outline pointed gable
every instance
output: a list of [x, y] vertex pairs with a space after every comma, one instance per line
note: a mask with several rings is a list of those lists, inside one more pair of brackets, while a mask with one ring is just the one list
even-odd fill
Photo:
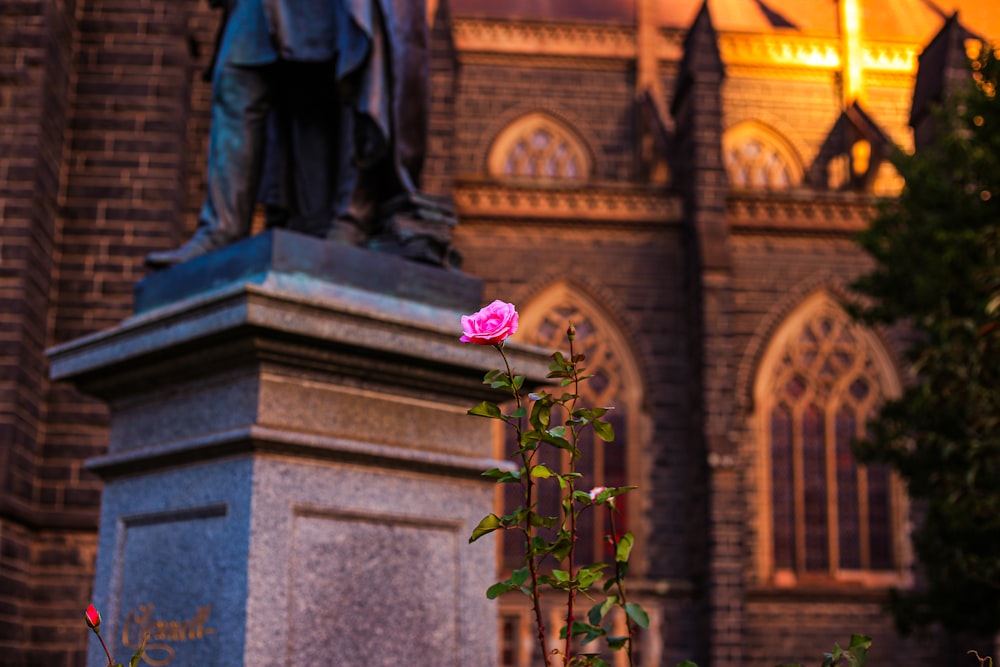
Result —
[[842, 112], [828, 134], [809, 170], [809, 180], [815, 188], [850, 189], [872, 191], [882, 163], [886, 162], [895, 144], [858, 102], [854, 102]]
[[919, 57], [917, 74], [914, 89], [909, 123], [916, 133], [918, 148], [923, 144], [926, 132], [919, 131], [933, 106], [939, 103], [952, 92], [970, 80], [971, 74], [966, 53], [965, 42], [974, 36], [959, 21], [957, 11], [947, 19], [942, 28], [925, 48]]

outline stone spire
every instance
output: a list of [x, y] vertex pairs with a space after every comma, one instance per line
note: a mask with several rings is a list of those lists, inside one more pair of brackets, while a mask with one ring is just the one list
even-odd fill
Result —
[[961, 24], [956, 11], [946, 21], [943, 27], [927, 45], [919, 57], [917, 74], [914, 88], [909, 125], [914, 129], [914, 143], [918, 150], [932, 141], [932, 108], [969, 81], [971, 77], [965, 42], [976, 37]]

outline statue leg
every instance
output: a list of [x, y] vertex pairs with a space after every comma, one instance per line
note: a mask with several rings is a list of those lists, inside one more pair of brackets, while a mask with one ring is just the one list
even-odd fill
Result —
[[215, 69], [207, 173], [207, 193], [199, 218], [199, 226], [194, 236], [181, 247], [171, 251], [149, 254], [145, 263], [152, 268], [165, 268], [225, 246], [249, 234], [257, 196], [264, 148], [266, 141], [266, 123], [271, 104], [271, 82], [274, 66], [240, 67], [222, 63]]
[[360, 246], [374, 232], [371, 228], [373, 217], [371, 203], [363, 187], [361, 170], [354, 159], [355, 152], [354, 141], [354, 110], [349, 104], [341, 104], [339, 111], [339, 122], [337, 126], [338, 146], [336, 169], [337, 176], [332, 203], [333, 211], [332, 224], [327, 236], [328, 240]]
[[336, 74], [333, 62], [321, 63], [282, 63], [279, 67], [275, 103], [288, 145], [289, 188], [288, 197], [289, 216], [288, 227], [293, 230], [319, 237], [325, 236], [331, 228], [338, 171], [338, 142], [339, 107], [336, 88]]

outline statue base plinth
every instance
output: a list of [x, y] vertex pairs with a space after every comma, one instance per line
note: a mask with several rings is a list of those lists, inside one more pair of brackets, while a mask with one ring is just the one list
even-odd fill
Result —
[[407, 260], [403, 257], [329, 241], [282, 229], [272, 229], [184, 263], [151, 274], [136, 284], [134, 307], [138, 315], [160, 306], [237, 283], [259, 284], [268, 277], [279, 274], [306, 278], [440, 307], [470, 311], [480, 308], [481, 280], [456, 271]]
[[[461, 275], [351, 248], [326, 248], [316, 256], [316, 241], [278, 232], [248, 240], [242, 254], [207, 256], [148, 277], [139, 287], [139, 313], [119, 326], [50, 350], [53, 376], [109, 403], [111, 414], [109, 453], [87, 463], [105, 481], [94, 601], [104, 614], [104, 637], [134, 645], [149, 631], [149, 656], [159, 664], [266, 667], [289, 664], [365, 667], [374, 664], [487, 666], [496, 662], [496, 609], [483, 593], [495, 579], [495, 545], [489, 538], [467, 545], [473, 527], [493, 508], [494, 486], [479, 474], [493, 465], [493, 421], [468, 417], [466, 410], [480, 400], [498, 398], [480, 379], [498, 361], [492, 349], [458, 343], [460, 315], [479, 307], [479, 295]], [[545, 356], [509, 345], [517, 370], [537, 379], [546, 375]], [[322, 278], [314, 267], [334, 260], [336, 279]], [[107, 664], [98, 645], [92, 641], [89, 665]], [[358, 252], [376, 262], [352, 264]]]

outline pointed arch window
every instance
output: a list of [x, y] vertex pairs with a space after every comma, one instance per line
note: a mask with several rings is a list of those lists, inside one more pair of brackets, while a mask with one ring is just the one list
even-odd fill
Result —
[[585, 143], [575, 130], [549, 114], [531, 113], [516, 120], [500, 133], [489, 150], [488, 167], [489, 175], [506, 178], [551, 181], [576, 181], [589, 179], [593, 163]]
[[790, 145], [778, 134], [755, 122], [743, 122], [729, 129], [723, 137], [723, 148], [724, 164], [731, 187], [739, 189], [770, 190], [782, 190], [797, 186], [801, 182], [803, 172], [801, 164]]
[[885, 352], [873, 334], [853, 324], [836, 303], [826, 295], [817, 295], [791, 317], [769, 346], [756, 387], [756, 394], [762, 446], [762, 550], [763, 576], [778, 585], [790, 585], [811, 579], [864, 580], [874, 583], [897, 583], [905, 559], [902, 544], [903, 495], [885, 465], [859, 465], [852, 453], [851, 440], [864, 436], [867, 422], [884, 399], [899, 393], [898, 381]]

